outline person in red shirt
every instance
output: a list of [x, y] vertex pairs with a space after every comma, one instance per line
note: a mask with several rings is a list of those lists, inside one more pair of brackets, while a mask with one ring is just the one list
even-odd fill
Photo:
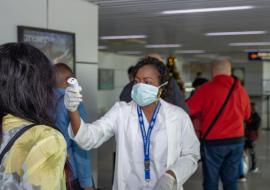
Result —
[[[238, 170], [243, 151], [244, 141], [244, 121], [249, 119], [250, 115], [250, 101], [247, 93], [238, 80], [231, 76], [231, 63], [227, 60], [219, 60], [213, 64], [213, 79], [200, 87], [192, 97], [187, 100], [187, 104], [189, 108], [191, 117], [196, 116], [200, 113], [201, 133], [201, 138], [202, 144], [201, 149], [203, 169], [203, 184], [204, 190], [218, 190], [218, 182], [220, 177], [224, 188], [224, 190], [237, 190]], [[227, 97], [229, 97], [227, 102], [224, 108], [214, 124], [211, 130], [207, 132], [212, 122], [217, 116]], [[230, 96], [228, 93], [232, 91]]]

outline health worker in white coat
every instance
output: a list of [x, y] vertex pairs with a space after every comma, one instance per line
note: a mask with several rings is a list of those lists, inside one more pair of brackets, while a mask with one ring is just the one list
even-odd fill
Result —
[[69, 133], [72, 139], [78, 143], [82, 148], [87, 149], [97, 148], [113, 136], [115, 136], [116, 142], [116, 164], [114, 176], [113, 190], [181, 190], [183, 185], [194, 172], [197, 168], [197, 162], [200, 158], [199, 151], [199, 143], [196, 136], [189, 116], [180, 108], [164, 101], [161, 97], [166, 94], [166, 84], [168, 80], [168, 74], [166, 66], [157, 59], [148, 57], [139, 61], [135, 67], [134, 73], [135, 79], [135, 84], [132, 90], [132, 100], [130, 103], [118, 102], [101, 118], [95, 122], [90, 124], [83, 122], [76, 110], [82, 98], [79, 88], [69, 87], [66, 89], [65, 100], [65, 104], [68, 110], [70, 110], [71, 124], [69, 128]]

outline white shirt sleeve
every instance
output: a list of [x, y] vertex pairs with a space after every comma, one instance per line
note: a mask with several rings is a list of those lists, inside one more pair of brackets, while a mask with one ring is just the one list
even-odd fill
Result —
[[181, 146], [182, 148], [180, 156], [173, 165], [169, 167], [169, 170], [171, 170], [175, 173], [177, 182], [178, 189], [183, 185], [196, 170], [198, 166], [197, 162], [200, 158], [200, 144], [194, 131], [193, 125], [188, 115], [186, 113], [182, 119], [182, 136], [178, 138], [182, 139], [181, 143], [183, 144]]
[[88, 150], [99, 147], [100, 146], [105, 142], [111, 138], [115, 133], [119, 116], [121, 115], [120, 107], [119, 103], [116, 103], [104, 116], [92, 124], [86, 123], [81, 119], [81, 125], [75, 137], [71, 127], [71, 124], [69, 124], [68, 130], [70, 138], [76, 142], [81, 148]]

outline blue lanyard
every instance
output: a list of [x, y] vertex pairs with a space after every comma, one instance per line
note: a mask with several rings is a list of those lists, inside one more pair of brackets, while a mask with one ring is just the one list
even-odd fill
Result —
[[144, 147], [144, 164], [145, 176], [145, 180], [148, 181], [151, 179], [150, 174], [150, 139], [152, 130], [156, 122], [156, 119], [161, 105], [159, 101], [158, 104], [154, 111], [154, 114], [149, 125], [149, 127], [147, 133], [146, 133], [144, 125], [143, 116], [141, 108], [138, 105], [137, 107], [137, 111], [139, 119], [139, 123], [141, 131]]

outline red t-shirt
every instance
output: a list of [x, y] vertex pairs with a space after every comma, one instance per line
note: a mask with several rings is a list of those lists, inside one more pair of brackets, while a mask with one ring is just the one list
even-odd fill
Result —
[[[199, 114], [201, 115], [200, 119], [201, 131], [202, 137], [206, 131], [212, 121], [217, 114], [224, 102], [234, 81], [233, 77], [226, 75], [218, 75], [208, 82], [199, 88], [191, 98], [187, 100], [187, 104], [189, 108], [190, 116], [195, 116]], [[238, 80], [237, 83], [229, 100], [225, 108], [216, 123], [207, 137], [206, 140], [215, 140], [230, 139], [239, 138], [244, 136], [244, 121], [249, 119], [250, 115], [250, 102], [248, 94], [242, 86]]]

